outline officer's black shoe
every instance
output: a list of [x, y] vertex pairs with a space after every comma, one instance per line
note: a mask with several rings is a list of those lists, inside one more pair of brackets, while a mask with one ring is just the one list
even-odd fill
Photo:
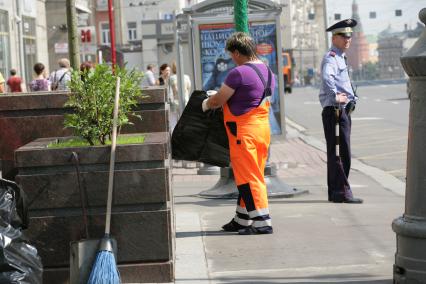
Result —
[[271, 234], [273, 233], [273, 229], [271, 226], [267, 226], [258, 228], [251, 226], [249, 226], [247, 227], [238, 231], [239, 235], [247, 235], [266, 234]]
[[222, 226], [222, 229], [227, 232], [238, 232], [239, 230], [247, 228], [247, 226], [245, 226], [238, 224], [233, 218], [230, 222]]
[[359, 198], [352, 197], [350, 198], [334, 199], [330, 200], [329, 198], [329, 201], [332, 201], [334, 203], [344, 203], [359, 204], [363, 203], [363, 200]]

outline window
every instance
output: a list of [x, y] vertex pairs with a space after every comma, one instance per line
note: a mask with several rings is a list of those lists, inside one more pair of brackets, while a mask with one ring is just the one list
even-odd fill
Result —
[[338, 13], [334, 14], [334, 20], [341, 20], [341, 14], [336, 14]]
[[370, 12], [369, 15], [370, 20], [371, 19], [375, 19], [377, 17], [376, 12]]
[[6, 79], [7, 75], [8, 77], [8, 72], [10, 68], [10, 54], [9, 33], [9, 27], [8, 22], [9, 24], [8, 12], [6, 11], [0, 10], [0, 71]]
[[395, 16], [402, 16], [402, 10], [398, 9], [396, 10], [395, 11]]
[[131, 41], [136, 40], [137, 38], [137, 27], [136, 22], [129, 22], [127, 23], [128, 33], [128, 40]]
[[37, 62], [36, 36], [36, 22], [34, 18], [24, 16], [22, 17], [23, 23], [23, 44], [24, 54], [25, 70], [25, 74], [27, 82], [30, 82], [33, 77], [33, 67]]
[[109, 23], [105, 22], [107, 23], [101, 23], [101, 36], [100, 40], [102, 45], [109, 45], [110, 43], [110, 34]]

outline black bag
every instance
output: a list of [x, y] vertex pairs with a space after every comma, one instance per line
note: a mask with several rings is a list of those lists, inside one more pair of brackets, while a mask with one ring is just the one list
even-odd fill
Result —
[[4, 179], [0, 179], [0, 202], [3, 202], [0, 208], [0, 218], [15, 228], [27, 229], [29, 224], [28, 211], [26, 201], [26, 196], [23, 190], [15, 183], [11, 181]]
[[26, 207], [24, 196], [24, 192], [14, 183], [8, 180], [0, 179], [0, 241], [0, 270], [0, 283], [30, 284], [41, 284], [42, 280], [43, 266], [39, 255], [36, 248], [27, 241], [21, 230], [28, 226], [28, 213]]
[[183, 112], [181, 117], [175, 127], [172, 134], [172, 158], [180, 160], [197, 161], [221, 167], [229, 166], [229, 148], [228, 139], [223, 121], [223, 113], [222, 109], [210, 110], [204, 113], [202, 110], [202, 101], [208, 97], [205, 91], [194, 91], [191, 96]]

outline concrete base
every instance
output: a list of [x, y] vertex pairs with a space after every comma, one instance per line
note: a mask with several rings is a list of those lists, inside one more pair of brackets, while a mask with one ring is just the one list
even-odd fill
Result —
[[[174, 276], [174, 263], [171, 261], [166, 261], [164, 262], [138, 263], [136, 264], [119, 264], [118, 267], [122, 283], [153, 283], [153, 278], [156, 283], [170, 283]], [[64, 267], [62, 268], [44, 268], [43, 279], [43, 284], [72, 284], [69, 279], [69, 267]]]
[[392, 228], [397, 235], [397, 251], [395, 255], [394, 276], [394, 284], [409, 284], [426, 283], [426, 219], [421, 219], [411, 218], [407, 216], [403, 216], [394, 220], [392, 224]]
[[[228, 168], [221, 168], [220, 171], [221, 176], [218, 182], [211, 188], [207, 190], [201, 192], [197, 195], [204, 198], [233, 199], [238, 198], [238, 194], [237, 187], [235, 183], [232, 168], [226, 167]], [[276, 171], [275, 167], [268, 165], [265, 168], [265, 181], [267, 188], [269, 198], [288, 198], [305, 193], [308, 193], [308, 190], [300, 190], [292, 187], [283, 181], [276, 175]]]
[[219, 175], [221, 171], [221, 168], [216, 166], [211, 166], [206, 164], [202, 164], [204, 165], [197, 171], [197, 175]]

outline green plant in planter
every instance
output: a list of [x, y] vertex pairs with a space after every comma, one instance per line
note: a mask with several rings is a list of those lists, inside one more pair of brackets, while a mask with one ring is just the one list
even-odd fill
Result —
[[140, 84], [142, 77], [142, 73], [135, 70], [127, 70], [124, 68], [115, 67], [114, 73], [110, 66], [105, 64], [98, 64], [93, 70], [87, 71], [74, 71], [71, 76], [71, 80], [69, 86], [72, 93], [65, 106], [73, 108], [74, 112], [65, 116], [65, 126], [73, 129], [75, 135], [87, 140], [90, 145], [100, 144], [105, 145], [107, 140], [111, 137], [115, 90], [116, 86], [116, 77], [120, 77], [121, 82], [118, 124], [119, 128], [124, 125], [132, 123], [128, 120], [130, 115], [137, 116], [132, 111], [133, 107], [137, 105], [137, 98], [141, 96]]

